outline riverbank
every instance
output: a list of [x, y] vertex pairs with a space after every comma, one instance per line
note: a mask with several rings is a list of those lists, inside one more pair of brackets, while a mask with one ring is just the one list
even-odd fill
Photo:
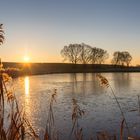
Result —
[[105, 64], [77, 64], [61, 63], [22, 63], [8, 62], [4, 62], [3, 64], [4, 68], [14, 68], [18, 69], [14, 75], [16, 76], [29, 75], [39, 75], [46, 74], [63, 73], [87, 73], [104, 72], [140, 72], [140, 67], [135, 67], [117, 66]]

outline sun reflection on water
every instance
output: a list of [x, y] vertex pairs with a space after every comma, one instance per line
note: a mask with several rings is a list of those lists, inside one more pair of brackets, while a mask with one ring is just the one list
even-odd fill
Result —
[[25, 98], [24, 102], [24, 106], [26, 115], [30, 118], [31, 116], [30, 111], [31, 113], [31, 106], [30, 93], [30, 79], [27, 75], [24, 79], [24, 84], [25, 92], [24, 90], [25, 93], [24, 100]]
[[28, 76], [26, 76], [24, 80], [25, 90], [25, 95], [29, 95], [30, 85], [30, 81]]

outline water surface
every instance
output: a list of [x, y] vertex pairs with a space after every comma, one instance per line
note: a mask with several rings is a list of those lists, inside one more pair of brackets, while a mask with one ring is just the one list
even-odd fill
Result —
[[[55, 121], [56, 127], [59, 132], [60, 138], [65, 139], [67, 138], [69, 134], [72, 127], [71, 115], [72, 113], [72, 100], [73, 98], [77, 99], [79, 104], [81, 108], [85, 110], [85, 115], [80, 121], [80, 125], [83, 129], [85, 137], [94, 135], [97, 131], [105, 130], [110, 132], [119, 134], [120, 125], [122, 120], [121, 116], [120, 111], [112, 94], [109, 88], [101, 87], [97, 78], [95, 74], [89, 73], [81, 74], [52, 74], [36, 76], [28, 76], [20, 78], [15, 79], [14, 83], [16, 94], [18, 98], [19, 103], [24, 107], [28, 117], [32, 124], [35, 129], [41, 136], [43, 132], [46, 125], [47, 120], [50, 97], [56, 88], [57, 92], [56, 102], [54, 105], [54, 109]], [[138, 130], [140, 130], [140, 117], [139, 112], [131, 112], [131, 110], [138, 108], [138, 95], [140, 95], [140, 73], [107, 73], [103, 74], [109, 81], [120, 103], [128, 123], [129, 127], [134, 135], [140, 135]]]

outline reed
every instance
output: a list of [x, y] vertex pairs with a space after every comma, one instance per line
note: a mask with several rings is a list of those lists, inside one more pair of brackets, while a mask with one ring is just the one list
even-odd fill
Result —
[[85, 111], [81, 109], [77, 102], [77, 100], [73, 98], [72, 101], [73, 105], [72, 114], [72, 124], [73, 124], [70, 135], [71, 137], [73, 133], [74, 134], [75, 140], [83, 140], [83, 130], [79, 125], [79, 119], [84, 115]]
[[103, 86], [107, 87], [108, 89], [109, 87], [114, 98], [119, 109], [122, 116], [123, 121], [124, 120], [128, 133], [129, 136], [130, 134], [130, 132], [127, 121], [126, 122], [126, 118], [121, 106], [119, 101], [118, 100], [118, 99], [112, 87], [109, 82], [106, 78], [107, 77], [102, 76], [101, 74], [97, 74], [98, 79], [100, 80], [100, 84]]
[[[0, 115], [0, 139], [3, 140], [23, 140], [28, 137], [32, 137], [35, 139], [39, 138], [36, 134], [34, 130], [31, 125], [27, 119], [25, 114], [23, 110], [19, 108], [17, 100], [13, 92], [8, 89], [7, 90], [6, 84], [10, 82], [12, 78], [9, 77], [8, 74], [4, 73], [1, 70], [0, 73], [0, 108], [1, 106]], [[8, 106], [9, 110], [7, 117], [5, 115], [5, 104]], [[5, 125], [9, 126], [7, 127], [5, 127]], [[7, 100], [7, 103], [4, 102]], [[7, 123], [9, 124], [5, 124], [6, 123]]]
[[54, 92], [51, 96], [49, 108], [48, 117], [47, 122], [46, 129], [44, 137], [44, 140], [56, 140], [60, 139], [58, 138], [58, 134], [55, 128], [55, 120], [54, 116], [53, 107], [54, 102], [56, 102], [56, 99], [57, 91], [58, 90], [54, 89]]

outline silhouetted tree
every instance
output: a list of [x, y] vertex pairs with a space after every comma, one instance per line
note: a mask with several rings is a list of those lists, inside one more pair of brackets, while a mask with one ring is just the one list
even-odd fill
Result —
[[128, 67], [129, 66], [132, 60], [132, 57], [129, 52], [125, 51], [127, 52], [121, 52], [123, 53], [123, 57], [124, 65], [125, 63]]
[[118, 51], [116, 52], [114, 52], [112, 62], [112, 64], [119, 65], [121, 65], [122, 61], [122, 53]]
[[99, 47], [98, 52], [98, 56], [97, 63], [100, 64], [104, 63], [107, 58], [108, 60], [109, 55], [106, 50], [100, 49]]
[[91, 51], [92, 47], [86, 44], [82, 43], [81, 45], [82, 49], [80, 56], [80, 61], [81, 63], [86, 64], [90, 62], [91, 60], [91, 56], [90, 58], [91, 54]]
[[106, 50], [105, 50], [98, 48], [94, 47], [94, 48], [86, 44], [82, 43], [83, 44], [71, 44], [68, 46], [63, 46], [65, 47], [61, 50], [61, 54], [64, 59], [64, 61], [68, 60], [70, 62], [75, 64], [79, 63], [86, 64], [90, 63], [95, 64], [100, 64], [104, 63], [104, 62], [108, 57], [109, 56]]
[[114, 52], [113, 56], [112, 63], [116, 65], [125, 65], [129, 66], [132, 59], [132, 57], [129, 52], [125, 51], [126, 52], [122, 52], [116, 51], [118, 52]]
[[68, 46], [63, 46], [65, 47], [61, 50], [61, 54], [64, 59], [64, 61], [68, 60], [70, 62], [76, 64], [80, 61], [80, 58], [82, 50], [82, 46], [79, 44], [71, 44]]
[[0, 45], [2, 45], [4, 41], [4, 34], [3, 27], [2, 29], [3, 24], [0, 24]]
[[105, 61], [109, 56], [106, 50], [105, 50], [98, 48], [95, 47], [91, 48], [91, 54], [90, 55], [91, 59], [91, 63], [94, 64], [101, 64], [105, 62]]
[[94, 48], [91, 48], [91, 53], [90, 57], [91, 59], [91, 63], [94, 64], [97, 62], [98, 54], [98, 50], [95, 46]]

